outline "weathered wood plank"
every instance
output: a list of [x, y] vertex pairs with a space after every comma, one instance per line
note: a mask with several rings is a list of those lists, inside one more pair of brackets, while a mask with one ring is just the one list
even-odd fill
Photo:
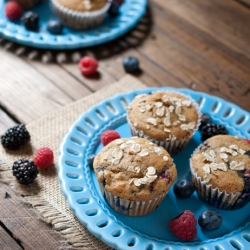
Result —
[[174, 13], [180, 17], [187, 22], [197, 27], [201, 30], [213, 37], [220, 42], [231, 49], [236, 51], [244, 56], [250, 57], [249, 36], [249, 25], [245, 25], [250, 23], [250, 10], [239, 4], [235, 1], [220, 1], [214, 0], [208, 1], [192, 0], [194, 1], [171, 0], [167, 1], [155, 0], [153, 1], [158, 5], [165, 11], [170, 11]]
[[18, 250], [22, 249], [18, 244], [5, 230], [1, 225], [1, 220], [0, 223], [0, 249], [3, 250]]
[[[15, 236], [20, 243], [24, 249], [60, 249], [58, 248], [67, 249], [68, 245], [64, 242], [62, 240], [61, 236], [53, 231], [52, 232], [51, 226], [41, 221], [33, 210], [27, 204], [23, 203], [19, 197], [6, 185], [0, 182], [0, 221], [2, 221], [7, 229]], [[8, 244], [9, 241], [7, 239], [3, 241], [3, 244]], [[5, 249], [1, 247], [1, 241], [0, 243], [0, 249]]]
[[250, 0], [235, 0], [241, 3], [245, 6], [250, 8]]
[[0, 135], [4, 133], [7, 129], [17, 124], [16, 123], [16, 122], [7, 115], [1, 108], [1, 105], [0, 107]]

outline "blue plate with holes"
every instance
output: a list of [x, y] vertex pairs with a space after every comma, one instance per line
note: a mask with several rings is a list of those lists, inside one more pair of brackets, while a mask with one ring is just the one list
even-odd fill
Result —
[[57, 19], [49, 5], [49, 0], [31, 10], [39, 14], [40, 20], [40, 27], [38, 32], [29, 31], [24, 27], [20, 21], [11, 22], [7, 19], [4, 13], [4, 7], [7, 1], [0, 0], [0, 35], [7, 39], [21, 44], [38, 48], [51, 49], [73, 49], [93, 46], [107, 42], [117, 38], [123, 35], [136, 26], [136, 25], [142, 17], [146, 10], [147, 4], [147, 0], [125, 0], [120, 9], [120, 14], [116, 17], [111, 17], [107, 14], [102, 25], [94, 29], [87, 31], [75, 31], [64, 27], [62, 35], [52, 35], [47, 31], [46, 26], [48, 20], [53, 20]]
[[[220, 229], [210, 232], [202, 231], [198, 225], [197, 237], [191, 242], [183, 242], [173, 236], [168, 228], [168, 222], [184, 210], [191, 210], [198, 217], [204, 210], [213, 208], [199, 199], [195, 193], [191, 198], [183, 200], [176, 199], [172, 189], [158, 208], [151, 214], [140, 217], [129, 217], [116, 212], [106, 203], [100, 192], [94, 172], [87, 164], [88, 156], [99, 151], [102, 147], [100, 140], [101, 133], [108, 129], [116, 129], [122, 137], [131, 137], [126, 118], [125, 107], [133, 100], [136, 95], [162, 90], [172, 90], [181, 92], [189, 95], [200, 104], [201, 112], [210, 114], [215, 123], [223, 124], [231, 135], [246, 138], [250, 138], [250, 114], [235, 105], [215, 96], [211, 96], [201, 92], [196, 92], [186, 89], [176, 89], [175, 88], [151, 88], [124, 93], [105, 100], [96, 105], [80, 116], [78, 120], [74, 123], [65, 137], [60, 147], [60, 154], [58, 162], [59, 179], [65, 196], [69, 205], [81, 223], [87, 227], [89, 231], [113, 248], [118, 249], [154, 250], [158, 249], [171, 250], [233, 250], [237, 249], [250, 250], [250, 204], [239, 210], [233, 211], [226, 211], [218, 209], [224, 219]], [[174, 158], [178, 172], [178, 178], [191, 177], [189, 169], [189, 158], [193, 151], [201, 143], [199, 130], [184, 150]]]

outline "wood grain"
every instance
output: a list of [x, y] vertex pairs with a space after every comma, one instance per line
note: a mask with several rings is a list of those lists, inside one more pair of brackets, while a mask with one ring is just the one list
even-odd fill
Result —
[[8, 114], [2, 110], [1, 105], [0, 108], [0, 135], [4, 133], [7, 129], [17, 124], [16, 123], [16, 122], [8, 116]]
[[[19, 197], [6, 185], [0, 182], [0, 208], [1, 212], [0, 216], [0, 220], [4, 225], [13, 235], [20, 244], [22, 248], [27, 250], [40, 249], [48, 250], [51, 249], [57, 249], [60, 247], [65, 249], [69, 247], [62, 239], [59, 235], [51, 230], [51, 226], [45, 223], [40, 220], [35, 212], [27, 204], [23, 203]], [[3, 237], [2, 228], [0, 231], [0, 239], [3, 238], [3, 243], [0, 242], [0, 250], [5, 249], [6, 248], [1, 248], [1, 244], [7, 244], [6, 242], [10, 243], [14, 241]], [[15, 249], [21, 249], [19, 248], [12, 248]]]

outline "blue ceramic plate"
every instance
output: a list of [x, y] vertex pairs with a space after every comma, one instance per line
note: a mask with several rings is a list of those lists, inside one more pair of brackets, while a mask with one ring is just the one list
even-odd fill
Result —
[[4, 7], [7, 1], [0, 0], [0, 35], [7, 39], [21, 44], [38, 48], [51, 49], [73, 49], [93, 46], [107, 42], [117, 38], [123, 35], [136, 26], [136, 25], [142, 17], [146, 10], [147, 0], [125, 0], [120, 9], [120, 15], [114, 18], [111, 17], [107, 14], [105, 19], [102, 25], [92, 30], [86, 31], [74, 31], [65, 27], [62, 35], [52, 35], [47, 31], [46, 26], [48, 20], [55, 20], [56, 18], [49, 5], [49, 1], [34, 8], [31, 10], [38, 13], [40, 18], [40, 28], [38, 32], [29, 31], [18, 21], [13, 22], [8, 20], [5, 16], [4, 11]]
[[[100, 134], [107, 129], [116, 129], [122, 137], [131, 137], [126, 118], [125, 108], [133, 99], [136, 95], [160, 90], [156, 88], [150, 88], [126, 93], [107, 99], [88, 110], [75, 122], [61, 144], [58, 163], [59, 177], [63, 192], [71, 208], [81, 223], [87, 227], [94, 235], [110, 246], [116, 249], [127, 249], [150, 250], [162, 249], [167, 250], [232, 250], [239, 249], [250, 250], [250, 204], [239, 210], [233, 211], [227, 211], [219, 210], [223, 218], [223, 222], [219, 230], [204, 233], [197, 225], [198, 231], [196, 239], [191, 242], [182, 242], [172, 235], [168, 227], [169, 220], [176, 216], [184, 210], [188, 209], [195, 213], [197, 219], [203, 210], [213, 209], [197, 197], [196, 192], [191, 198], [184, 200], [176, 199], [172, 189], [158, 208], [151, 214], [140, 217], [129, 217], [118, 213], [108, 206], [101, 194], [93, 170], [88, 166], [87, 161], [88, 156], [99, 151], [102, 147], [100, 143]], [[226, 126], [230, 134], [240, 137], [249, 138], [250, 134], [250, 120], [249, 113], [241, 109], [235, 105], [217, 97], [211, 96], [201, 92], [196, 92], [185, 89], [162, 88], [162, 90], [170, 90], [179, 91], [189, 95], [200, 104], [201, 112], [210, 114], [215, 122]], [[189, 164], [189, 158], [193, 151], [200, 143], [200, 134], [198, 131], [183, 152], [173, 158], [177, 166], [179, 178], [190, 177]]]

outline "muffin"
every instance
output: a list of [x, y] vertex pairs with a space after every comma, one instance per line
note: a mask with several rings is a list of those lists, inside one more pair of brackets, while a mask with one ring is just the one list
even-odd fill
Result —
[[93, 164], [94, 170], [98, 180], [101, 191], [108, 204], [116, 211], [129, 216], [140, 216], [153, 212], [162, 201], [177, 178], [177, 171], [171, 157], [165, 149], [154, 144], [146, 139], [133, 137], [131, 138], [125, 138], [114, 140], [103, 148], [96, 156]]
[[127, 109], [127, 118], [132, 135], [142, 137], [147, 139], [158, 145], [163, 147], [172, 155], [179, 153], [188, 143], [192, 136], [196, 131], [200, 123], [200, 115], [198, 105], [189, 96], [174, 92], [154, 92], [156, 93], [136, 96]]
[[190, 160], [190, 166], [193, 180], [197, 192], [200, 198], [212, 206], [223, 209], [231, 210], [238, 209], [246, 205], [250, 200], [250, 144], [247, 143], [246, 140], [227, 135], [218, 135], [207, 140], [195, 150]]
[[21, 4], [23, 8], [31, 8], [38, 4], [45, 2], [45, 0], [17, 0], [15, 1]]
[[104, 21], [105, 15], [108, 10], [110, 6], [110, 0], [70, 0], [72, 1], [66, 0], [52, 0], [52, 7], [55, 13], [64, 25], [72, 29], [79, 30], [85, 30], [94, 28], [98, 26]]

